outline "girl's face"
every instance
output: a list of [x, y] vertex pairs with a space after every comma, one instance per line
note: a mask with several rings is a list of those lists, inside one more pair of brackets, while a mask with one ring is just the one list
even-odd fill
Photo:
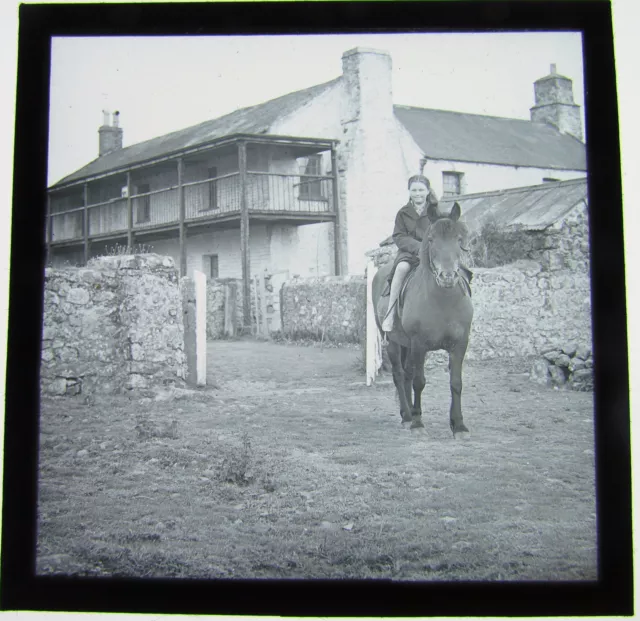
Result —
[[421, 182], [416, 181], [411, 184], [409, 189], [410, 191], [410, 197], [414, 205], [421, 206], [425, 204], [428, 193], [429, 190], [425, 184]]

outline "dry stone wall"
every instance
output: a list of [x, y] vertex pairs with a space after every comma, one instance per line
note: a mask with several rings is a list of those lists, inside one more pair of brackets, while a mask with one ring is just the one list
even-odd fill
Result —
[[281, 307], [283, 327], [283, 333], [291, 339], [323, 339], [338, 343], [358, 343], [363, 341], [365, 334], [366, 302], [366, 282], [363, 276], [334, 276], [329, 277], [301, 279], [296, 278], [284, 284], [281, 290]]
[[123, 392], [160, 385], [182, 384], [186, 373], [182, 311], [178, 272], [172, 258], [150, 254], [95, 258], [84, 268], [47, 269], [45, 273], [44, 312], [41, 369], [41, 389], [45, 394], [64, 395]]
[[568, 270], [544, 271], [539, 263], [532, 261], [520, 261], [512, 264], [496, 268], [475, 268], [472, 285], [474, 314], [468, 354], [469, 359], [484, 359], [500, 357], [532, 356], [574, 343], [591, 349], [591, 314], [590, 281], [587, 273]]

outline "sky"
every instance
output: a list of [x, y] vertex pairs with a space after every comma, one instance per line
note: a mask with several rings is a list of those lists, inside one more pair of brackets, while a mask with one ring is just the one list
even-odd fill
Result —
[[582, 43], [580, 33], [547, 33], [320, 35], [219, 37], [123, 37], [53, 38], [52, 47], [48, 183], [52, 184], [98, 157], [98, 128], [102, 123], [102, 109], [119, 110], [125, 147], [338, 77], [342, 73], [341, 59], [343, 52], [358, 46], [387, 50], [392, 56], [394, 103], [398, 104], [525, 119], [530, 119], [530, 107], [534, 105], [533, 82], [549, 73], [551, 62], [556, 64], [558, 73], [573, 80], [574, 98], [584, 114]]

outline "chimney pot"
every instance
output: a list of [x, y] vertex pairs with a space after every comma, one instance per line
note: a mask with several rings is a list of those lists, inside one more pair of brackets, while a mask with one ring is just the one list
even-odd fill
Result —
[[103, 125], [98, 129], [99, 137], [99, 157], [123, 148], [123, 131], [119, 124], [119, 110], [112, 113], [107, 110], [103, 110]]
[[550, 65], [550, 72], [553, 76], [554, 75], [557, 73], [556, 64], [554, 63]]

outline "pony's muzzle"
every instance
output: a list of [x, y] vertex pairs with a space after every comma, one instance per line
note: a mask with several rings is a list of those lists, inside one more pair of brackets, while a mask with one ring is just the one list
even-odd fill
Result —
[[442, 270], [438, 274], [437, 279], [440, 286], [448, 288], [454, 287], [457, 283], [459, 278], [457, 271]]

